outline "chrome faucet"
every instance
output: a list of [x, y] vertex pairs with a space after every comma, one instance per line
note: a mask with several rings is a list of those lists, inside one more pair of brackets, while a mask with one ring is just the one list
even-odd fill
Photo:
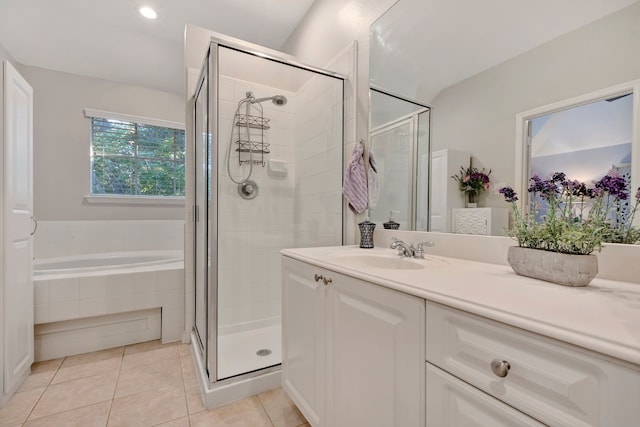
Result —
[[405, 257], [412, 257], [417, 258], [424, 259], [424, 247], [431, 247], [435, 246], [435, 243], [430, 241], [428, 242], [422, 242], [415, 245], [403, 241], [394, 237], [391, 237], [390, 249], [398, 249], [398, 255]]
[[435, 243], [432, 241], [427, 241], [425, 242], [421, 242], [417, 244], [416, 244], [414, 252], [414, 258], [424, 259], [424, 252], [423, 248], [426, 247], [434, 247]]
[[398, 256], [410, 257], [414, 257], [414, 248], [412, 244], [408, 244], [401, 240], [391, 236], [391, 240], [390, 247], [392, 249], [398, 249]]

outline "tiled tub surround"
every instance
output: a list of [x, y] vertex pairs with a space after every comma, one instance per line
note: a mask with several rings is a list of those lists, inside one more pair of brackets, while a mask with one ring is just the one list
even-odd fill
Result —
[[[168, 342], [182, 339], [184, 330], [184, 270], [182, 262], [148, 266], [122, 266], [86, 271], [81, 260], [77, 270], [70, 269], [49, 275], [34, 276], [34, 312], [36, 328], [36, 361], [89, 351], [160, 337], [154, 330], [161, 330], [162, 341]], [[140, 255], [140, 251], [165, 251], [181, 255], [184, 247], [184, 221], [168, 220], [123, 220], [113, 221], [100, 220], [96, 221], [40, 221], [34, 239], [34, 253], [36, 264], [58, 258], [83, 259], [89, 257], [109, 257], [120, 252], [126, 258]], [[143, 331], [142, 335], [126, 327], [135, 324]], [[153, 308], [161, 309], [161, 315], [145, 311]]]
[[[183, 262], [173, 260], [163, 264], [147, 265], [123, 265], [85, 272], [81, 266], [76, 273], [68, 268], [55, 273], [34, 277], [34, 294], [36, 334], [36, 360], [42, 360], [135, 342], [136, 333], [121, 327], [126, 321], [121, 314], [156, 308], [161, 308], [161, 336], [163, 342], [182, 340], [184, 331], [184, 271]], [[135, 321], [143, 323], [142, 328], [149, 333], [153, 326], [145, 324], [153, 322], [154, 316], [146, 316], [136, 313]], [[89, 319], [85, 325], [77, 319]], [[153, 338], [143, 334], [139, 337]], [[118, 341], [118, 334], [123, 341]], [[113, 318], [108, 316], [121, 315]], [[102, 333], [102, 338], [96, 337]]]

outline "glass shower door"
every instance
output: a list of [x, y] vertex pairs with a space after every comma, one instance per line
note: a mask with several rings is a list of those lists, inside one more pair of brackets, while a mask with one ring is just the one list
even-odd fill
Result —
[[[217, 264], [217, 379], [221, 380], [279, 365], [281, 361], [281, 248], [340, 245], [342, 241], [343, 82], [344, 80], [237, 50], [218, 46], [218, 119]], [[247, 184], [256, 192], [248, 195]]]

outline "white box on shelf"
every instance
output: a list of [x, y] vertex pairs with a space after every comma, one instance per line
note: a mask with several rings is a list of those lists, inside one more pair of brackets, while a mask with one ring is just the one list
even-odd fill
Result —
[[463, 234], [490, 235], [496, 235], [501, 236], [505, 235], [505, 230], [508, 226], [508, 208], [495, 208], [487, 207], [485, 208], [461, 208], [452, 210], [452, 232]]

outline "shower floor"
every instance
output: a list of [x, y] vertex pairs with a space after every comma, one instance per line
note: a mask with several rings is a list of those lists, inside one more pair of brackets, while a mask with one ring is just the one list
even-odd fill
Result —
[[[278, 323], [257, 328], [220, 334], [218, 338], [218, 379], [223, 379], [275, 365], [280, 364], [282, 359], [281, 348], [281, 325], [279, 321]], [[272, 352], [265, 356], [258, 356], [257, 351], [266, 349]]]

